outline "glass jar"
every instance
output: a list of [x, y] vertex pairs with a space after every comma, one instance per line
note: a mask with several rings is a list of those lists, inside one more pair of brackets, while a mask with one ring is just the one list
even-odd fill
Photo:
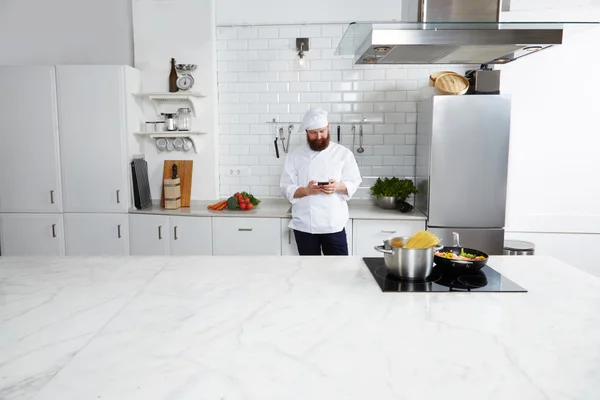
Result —
[[191, 130], [191, 109], [189, 108], [182, 108], [178, 109], [178, 130], [183, 131], [187, 131]]

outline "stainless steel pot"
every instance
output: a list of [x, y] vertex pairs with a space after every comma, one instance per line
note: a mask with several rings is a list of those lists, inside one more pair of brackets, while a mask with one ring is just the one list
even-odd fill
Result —
[[401, 239], [403, 245], [409, 238], [403, 237], [401, 238], [393, 238], [385, 240], [383, 246], [374, 246], [375, 250], [384, 254], [384, 260], [388, 273], [398, 278], [410, 280], [420, 280], [424, 279], [431, 274], [433, 266], [434, 252], [442, 248], [442, 246], [437, 246], [433, 248], [425, 249], [407, 249], [400, 247], [395, 247], [391, 245], [391, 241]]
[[391, 197], [375, 196], [374, 199], [375, 204], [379, 207], [385, 209], [389, 209], [393, 210], [397, 208], [397, 204], [398, 200], [396, 197]]

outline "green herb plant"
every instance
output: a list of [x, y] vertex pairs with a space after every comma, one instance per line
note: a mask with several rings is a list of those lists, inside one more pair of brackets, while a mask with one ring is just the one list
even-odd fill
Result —
[[412, 194], [417, 194], [418, 191], [412, 180], [406, 179], [400, 179], [395, 177], [391, 178], [383, 178], [385, 179], [378, 178], [375, 184], [370, 188], [373, 196], [382, 197], [394, 197], [404, 199], [408, 198]]

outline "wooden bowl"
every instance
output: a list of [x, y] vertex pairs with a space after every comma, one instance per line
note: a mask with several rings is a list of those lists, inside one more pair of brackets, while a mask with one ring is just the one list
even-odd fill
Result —
[[447, 73], [439, 76], [435, 81], [435, 87], [439, 94], [444, 95], [463, 95], [468, 91], [470, 83], [469, 83], [468, 79], [463, 76], [459, 75], [455, 73]]

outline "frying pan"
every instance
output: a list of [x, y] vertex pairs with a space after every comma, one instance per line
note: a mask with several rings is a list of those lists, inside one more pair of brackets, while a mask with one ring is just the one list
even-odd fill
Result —
[[461, 254], [461, 248], [464, 252], [472, 254], [485, 257], [483, 260], [472, 261], [462, 260], [454, 260], [434, 255], [434, 263], [442, 269], [446, 271], [457, 272], [479, 271], [481, 269], [487, 264], [489, 256], [487, 253], [474, 249], [461, 247], [459, 241], [459, 233], [453, 232], [455, 246], [450, 247], [450, 246], [443, 247], [439, 252], [445, 253], [446, 252], [451, 252], [458, 256]]

